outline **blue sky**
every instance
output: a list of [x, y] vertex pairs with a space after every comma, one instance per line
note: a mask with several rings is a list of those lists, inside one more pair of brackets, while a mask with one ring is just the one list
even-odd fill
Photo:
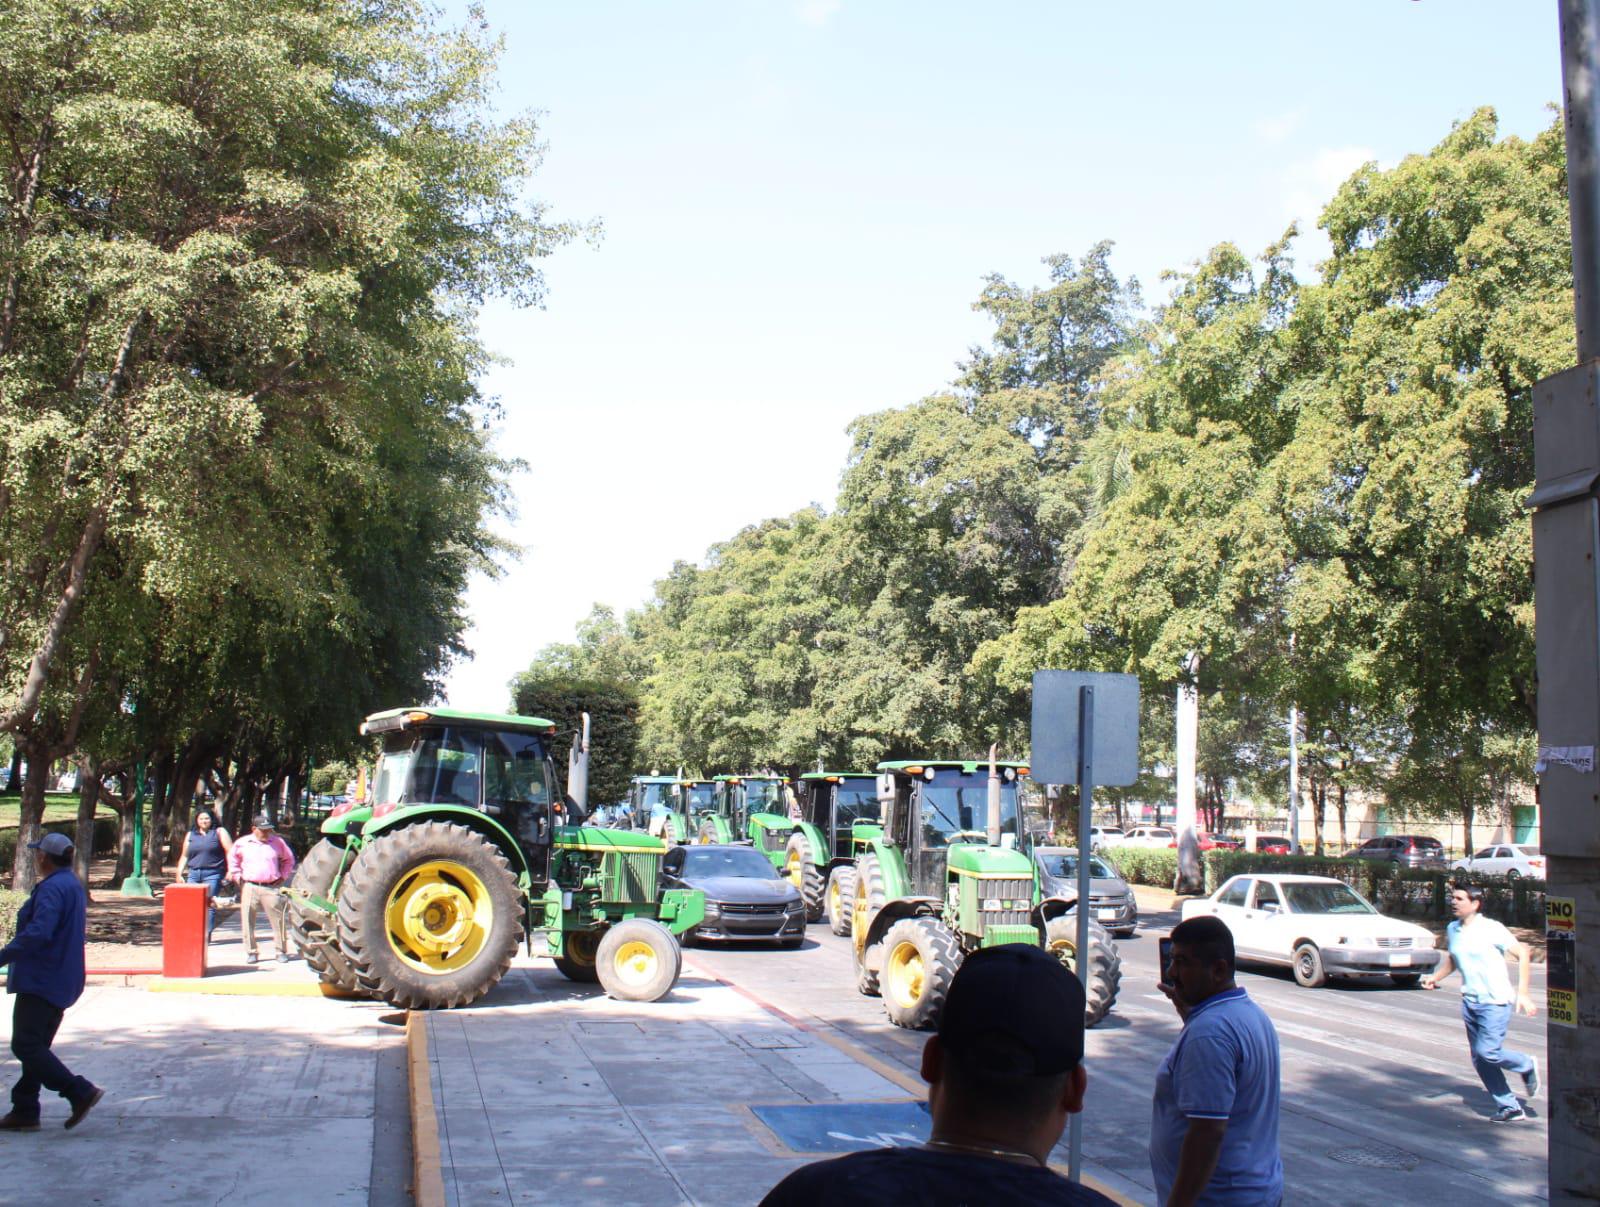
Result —
[[[862, 0], [727, 0], [699, 3], [496, 0], [483, 5], [490, 25], [507, 39], [500, 103], [506, 114], [538, 109], [548, 155], [530, 190], [558, 218], [601, 222], [599, 244], [572, 243], [544, 261], [550, 296], [541, 311], [490, 304], [480, 320], [485, 342], [508, 360], [483, 383], [504, 407], [499, 446], [531, 466], [513, 482], [519, 515], [499, 527], [525, 551], [498, 581], [476, 580], [468, 595], [475, 658], [454, 669], [447, 694], [455, 706], [502, 708], [509, 677], [601, 601], [621, 610], [640, 604], [675, 559], [702, 560], [707, 546], [762, 518], [833, 500], [853, 416], [909, 403], [944, 386], [968, 347], [987, 333], [970, 307], [987, 273], [1042, 284], [1041, 257], [1114, 240], [1113, 266], [1160, 300], [1162, 271], [1180, 269], [1223, 240], [1259, 252], [1298, 217], [1307, 231], [1339, 181], [1361, 163], [1425, 151], [1479, 105], [1495, 107], [1503, 133], [1529, 137], [1547, 125], [1561, 88], [1554, 0], [1308, 0], [1242, 3], [866, 3]], [[1301, 241], [1305, 268], [1320, 256], [1316, 235]]]

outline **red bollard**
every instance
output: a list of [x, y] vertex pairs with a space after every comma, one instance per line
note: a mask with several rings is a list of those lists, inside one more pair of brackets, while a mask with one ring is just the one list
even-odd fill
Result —
[[163, 892], [163, 925], [162, 929], [163, 975], [168, 978], [197, 978], [206, 975], [207, 887], [201, 883], [168, 886]]

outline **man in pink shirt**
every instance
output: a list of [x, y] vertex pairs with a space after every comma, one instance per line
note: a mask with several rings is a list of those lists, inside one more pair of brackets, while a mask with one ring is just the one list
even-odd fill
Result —
[[258, 911], [266, 911], [276, 947], [278, 962], [289, 962], [286, 931], [279, 890], [291, 878], [295, 868], [295, 857], [286, 843], [274, 833], [273, 823], [265, 812], [254, 817], [252, 831], [234, 842], [228, 858], [228, 882], [242, 885], [242, 919], [248, 964], [259, 962], [255, 924]]

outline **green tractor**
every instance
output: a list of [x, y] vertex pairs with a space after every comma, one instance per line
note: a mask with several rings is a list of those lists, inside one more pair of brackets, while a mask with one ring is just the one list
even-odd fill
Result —
[[810, 922], [827, 916], [832, 933], [847, 937], [851, 931], [856, 855], [882, 835], [876, 777], [868, 773], [819, 771], [803, 774], [795, 784], [801, 819], [790, 824], [776, 861], [802, 893]]
[[716, 813], [717, 787], [715, 781], [707, 779], [678, 779], [673, 782], [663, 836], [669, 844], [688, 844], [698, 841], [703, 821]]
[[630, 828], [656, 834], [665, 829], [669, 813], [673, 787], [678, 781], [676, 776], [643, 775], [632, 777], [628, 799]]
[[[1046, 835], [1042, 818], [1026, 819], [1018, 794], [1026, 765], [991, 762], [919, 760], [880, 763], [877, 785], [884, 830], [857, 859], [851, 933], [860, 992], [882, 996], [890, 1020], [907, 1028], [934, 1026], [951, 980], [965, 955], [980, 948], [1012, 943], [1043, 944], [1077, 973], [1075, 902], [1043, 895], [1032, 849]], [[1120, 959], [1109, 933], [1091, 921], [1086, 1023], [1095, 1026], [1111, 1010], [1121, 981]]]
[[[784, 791], [787, 780], [782, 776], [759, 774], [755, 775], [720, 775], [715, 778], [717, 789], [715, 811], [702, 819], [698, 834], [700, 843], [731, 843], [752, 842], [770, 857], [770, 834], [782, 833], [785, 838], [792, 825], [788, 815]], [[781, 852], [783, 839], [779, 838], [777, 847]]]
[[368, 803], [340, 806], [321, 826], [323, 837], [306, 856], [286, 893], [295, 938], [308, 964], [334, 987], [373, 995], [405, 1009], [464, 1006], [480, 998], [505, 976], [520, 940], [541, 932], [560, 972], [575, 981], [599, 982], [612, 998], [653, 1002], [672, 990], [682, 965], [678, 938], [703, 919], [704, 895], [692, 890], [661, 890], [660, 872], [666, 844], [648, 834], [586, 826], [587, 725], [569, 760], [569, 795], [559, 793], [551, 750], [556, 726], [540, 718], [409, 707], [368, 716], [361, 732], [381, 738], [382, 750]]

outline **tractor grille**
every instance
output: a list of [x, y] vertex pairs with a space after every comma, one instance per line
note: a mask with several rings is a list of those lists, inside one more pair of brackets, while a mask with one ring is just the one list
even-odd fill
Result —
[[[1027, 926], [1030, 922], [1033, 891], [1033, 881], [1022, 878], [981, 878], [970, 876], [961, 876], [963, 917], [975, 917], [979, 919], [980, 930], [1002, 926]], [[1000, 908], [989, 908], [987, 903], [1000, 902]]]
[[604, 856], [602, 883], [602, 900], [609, 903], [642, 903], [655, 901], [658, 897], [661, 854], [610, 852]]

